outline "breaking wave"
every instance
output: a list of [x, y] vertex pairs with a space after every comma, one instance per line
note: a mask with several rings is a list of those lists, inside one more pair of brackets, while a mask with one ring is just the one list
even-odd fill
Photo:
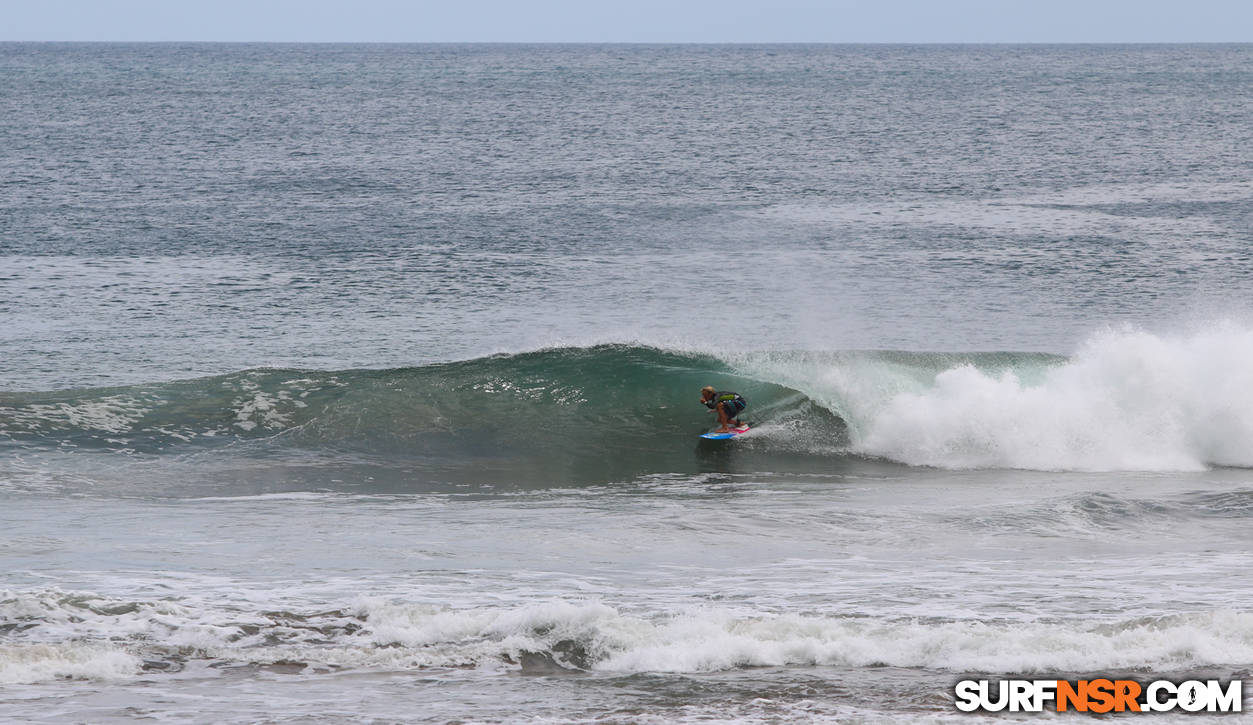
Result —
[[225, 447], [248, 456], [290, 449], [336, 451], [434, 469], [530, 472], [546, 480], [594, 480], [696, 470], [701, 451], [694, 436], [710, 427], [711, 418], [695, 400], [702, 385], [738, 390], [749, 399], [754, 432], [734, 443], [741, 465], [775, 467], [801, 458], [811, 461], [853, 456], [944, 468], [1015, 468], [1049, 470], [1196, 470], [1211, 466], [1253, 466], [1253, 330], [1229, 325], [1186, 336], [1162, 336], [1139, 330], [1112, 330], [1091, 337], [1070, 357], [1033, 353], [931, 353], [880, 351], [748, 353], [722, 357], [626, 345], [550, 349], [405, 369], [326, 371], [261, 369], [187, 381], [104, 389], [0, 393], [0, 439], [11, 448], [52, 448], [159, 455]]
[[258, 666], [312, 674], [348, 668], [394, 670], [421, 668], [519, 668], [524, 671], [709, 672], [764, 666], [885, 666], [957, 672], [1066, 672], [1133, 669], [1162, 671], [1235, 665], [1253, 660], [1253, 615], [1226, 610], [1100, 621], [1049, 622], [934, 620], [812, 614], [785, 614], [702, 607], [654, 613], [625, 611], [601, 602], [555, 600], [524, 605], [460, 609], [367, 598], [339, 608], [311, 611], [250, 611], [225, 604], [210, 609], [179, 602], [118, 600], [83, 592], [46, 591], [0, 593], [0, 618], [16, 628], [0, 651], [0, 684], [60, 678], [117, 679], [144, 673], [177, 672], [193, 661], [211, 661], [217, 666]]

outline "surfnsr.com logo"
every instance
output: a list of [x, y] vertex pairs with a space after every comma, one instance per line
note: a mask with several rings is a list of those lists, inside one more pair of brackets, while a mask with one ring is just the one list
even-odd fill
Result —
[[1069, 711], [1100, 713], [1117, 712], [1162, 712], [1178, 710], [1186, 712], [1240, 712], [1242, 708], [1242, 680], [1234, 679], [1225, 684], [1217, 680], [1190, 680], [1179, 682], [1161, 680], [1145, 683], [1132, 680], [1093, 679], [1076, 681], [1056, 680], [962, 680], [954, 687], [956, 708], [962, 711], [1016, 712]]

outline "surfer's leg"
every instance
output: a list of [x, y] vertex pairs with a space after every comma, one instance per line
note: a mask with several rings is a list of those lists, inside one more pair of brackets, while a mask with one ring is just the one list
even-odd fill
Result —
[[730, 416], [727, 411], [727, 403], [723, 402], [719, 402], [717, 405], [717, 414], [721, 427], [717, 432], [728, 432], [729, 430]]

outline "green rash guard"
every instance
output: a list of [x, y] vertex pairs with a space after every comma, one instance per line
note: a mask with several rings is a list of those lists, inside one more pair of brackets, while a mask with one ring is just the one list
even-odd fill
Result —
[[733, 392], [716, 392], [712, 400], [705, 402], [706, 406], [711, 409], [716, 409], [719, 403], [726, 403], [727, 411], [729, 415], [734, 416], [747, 407], [747, 403], [740, 394]]

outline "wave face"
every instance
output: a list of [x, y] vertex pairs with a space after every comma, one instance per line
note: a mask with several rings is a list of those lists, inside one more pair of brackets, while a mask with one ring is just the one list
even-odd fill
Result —
[[1072, 358], [1035, 353], [781, 352], [739, 354], [726, 359], [641, 346], [614, 345], [553, 349], [414, 368], [333, 372], [263, 369], [195, 380], [107, 389], [0, 394], [0, 434], [10, 446], [67, 448], [154, 455], [228, 447], [234, 454], [255, 455], [314, 450], [396, 462], [455, 478], [534, 478], [548, 482], [613, 480], [657, 472], [690, 472], [731, 463], [726, 444], [704, 445], [694, 438], [714, 421], [696, 399], [703, 384], [740, 391], [749, 399], [754, 432], [736, 442], [734, 463], [748, 470], [780, 470], [792, 465], [825, 466], [851, 456], [942, 468], [1013, 468], [1047, 470], [1196, 470], [1212, 465], [1253, 467], [1253, 330], [1227, 326], [1187, 337], [1167, 337], [1134, 330], [1108, 331], [1090, 338]]
[[400, 460], [436, 473], [472, 469], [481, 477], [536, 477], [543, 480], [606, 480], [652, 472], [692, 470], [696, 436], [710, 427], [714, 418], [697, 402], [703, 385], [741, 391], [752, 403], [756, 421], [769, 421], [793, 434], [808, 431], [810, 440], [841, 441], [839, 419], [790, 388], [740, 375], [712, 357], [621, 345], [595, 347], [555, 349], [413, 368], [329, 372], [263, 369], [188, 381], [118, 388], [41, 393], [0, 393], [0, 433], [11, 445], [85, 449], [155, 455], [221, 448], [249, 455], [313, 449], [377, 460]]

